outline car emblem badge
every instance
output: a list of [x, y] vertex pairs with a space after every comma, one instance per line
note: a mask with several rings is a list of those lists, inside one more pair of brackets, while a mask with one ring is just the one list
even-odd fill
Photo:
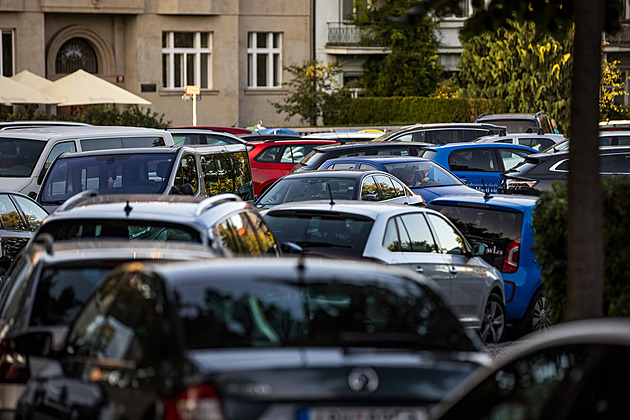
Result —
[[356, 392], [360, 392], [367, 393], [372, 392], [376, 390], [379, 384], [379, 379], [375, 371], [368, 367], [358, 367], [353, 369], [350, 373], [348, 377], [348, 382], [351, 389]]

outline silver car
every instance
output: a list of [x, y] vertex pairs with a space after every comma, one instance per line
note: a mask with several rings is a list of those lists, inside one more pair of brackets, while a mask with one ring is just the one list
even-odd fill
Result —
[[494, 343], [503, 340], [507, 323], [503, 280], [500, 272], [481, 259], [487, 248], [481, 244], [470, 245], [464, 237], [448, 219], [436, 211], [410, 206], [376, 203], [338, 202], [331, 204], [329, 200], [292, 203], [277, 206], [269, 210], [264, 216], [278, 242], [289, 242], [298, 245], [305, 254], [315, 254], [338, 258], [366, 260], [403, 267], [430, 277], [442, 287], [445, 294], [459, 312], [460, 320], [469, 326], [479, 330], [482, 340], [487, 343]]

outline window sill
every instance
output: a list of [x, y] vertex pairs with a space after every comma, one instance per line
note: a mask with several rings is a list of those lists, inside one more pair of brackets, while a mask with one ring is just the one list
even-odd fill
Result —
[[[181, 96], [185, 94], [184, 89], [163, 89], [163, 88], [158, 91], [160, 96]], [[215, 89], [202, 89], [200, 97], [207, 96], [217, 96], [220, 91]]]
[[288, 92], [286, 89], [278, 88], [247, 88], [243, 91], [245, 95], [284, 95]]

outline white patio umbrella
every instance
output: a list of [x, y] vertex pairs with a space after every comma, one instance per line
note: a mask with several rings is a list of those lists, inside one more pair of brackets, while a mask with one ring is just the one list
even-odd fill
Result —
[[55, 104], [59, 101], [49, 97], [47, 95], [36, 89], [3, 76], [0, 76], [0, 103], [7, 105], [24, 104]]
[[50, 97], [58, 100], [58, 106], [87, 105], [112, 103], [113, 104], [135, 104], [148, 105], [152, 103], [128, 91], [83, 70], [80, 69], [39, 90]]
[[33, 73], [27, 70], [24, 70], [9, 78], [13, 80], [30, 87], [38, 90], [52, 83], [53, 82], [43, 77]]

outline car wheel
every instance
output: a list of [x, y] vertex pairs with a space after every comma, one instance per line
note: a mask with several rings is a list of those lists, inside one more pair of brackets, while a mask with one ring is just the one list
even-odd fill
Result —
[[522, 320], [517, 324], [516, 333], [520, 336], [527, 334], [527, 333], [546, 329], [550, 327], [551, 323], [550, 319], [551, 311], [550, 305], [542, 290], [539, 289], [534, 295], [530, 303], [526, 313]]
[[492, 344], [501, 342], [503, 340], [507, 326], [507, 315], [505, 305], [502, 299], [497, 294], [491, 294], [489, 298], [484, 311], [480, 334], [482, 341], [486, 344]]

